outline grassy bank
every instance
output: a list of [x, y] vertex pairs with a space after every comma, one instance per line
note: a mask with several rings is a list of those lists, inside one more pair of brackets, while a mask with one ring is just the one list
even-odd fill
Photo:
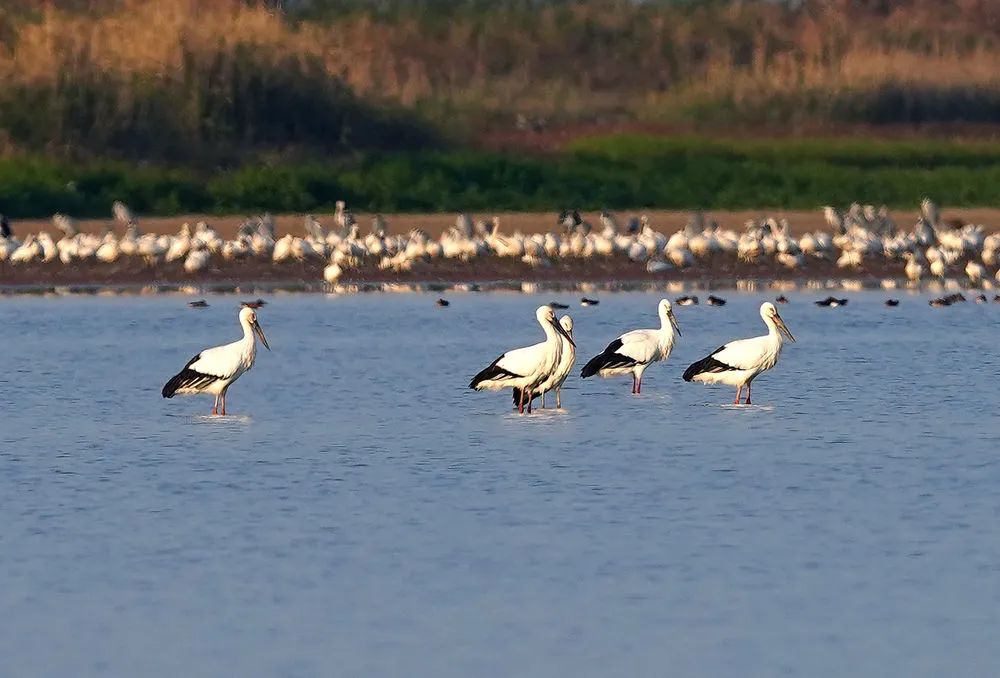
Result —
[[732, 209], [766, 206], [804, 209], [859, 200], [910, 208], [927, 194], [950, 206], [1000, 206], [1000, 143], [967, 144], [943, 142], [843, 142], [835, 140], [733, 141], [616, 136], [575, 142], [558, 155], [516, 155], [468, 151], [368, 154], [326, 163], [270, 164], [216, 172], [132, 166], [116, 162], [68, 163], [47, 159], [11, 158], [0, 160], [0, 211], [15, 217], [41, 217], [60, 211], [81, 217], [106, 215], [112, 200], [122, 199], [140, 213], [163, 215], [190, 212], [228, 213], [321, 211], [331, 209], [335, 201], [343, 198], [358, 209], [388, 212], [557, 210], [570, 206], [585, 209], [638, 207]]

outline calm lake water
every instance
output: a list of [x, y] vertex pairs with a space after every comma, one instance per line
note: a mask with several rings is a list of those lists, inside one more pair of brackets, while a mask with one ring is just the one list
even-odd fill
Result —
[[[468, 379], [504, 350], [540, 340], [533, 309], [554, 298], [576, 303], [579, 294], [454, 294], [444, 310], [429, 295], [275, 296], [259, 316], [273, 348], [229, 392], [230, 417], [210, 419], [211, 397], [161, 399], [161, 385], [201, 348], [238, 338], [235, 296], [208, 297], [209, 310], [189, 310], [183, 297], [0, 298], [0, 338], [6, 365], [0, 376], [0, 674], [7, 676], [987, 676], [1000, 665], [1000, 473], [998, 399], [1000, 304], [929, 308], [926, 296], [901, 294], [901, 307], [883, 308], [884, 292], [848, 293], [848, 307], [826, 310], [809, 303], [827, 293], [796, 293], [780, 311], [799, 341], [788, 345], [777, 368], [755, 382], [753, 407], [732, 408], [732, 390], [682, 382], [683, 368], [729, 339], [762, 334], [757, 305], [773, 295], [729, 292], [727, 306], [676, 308], [682, 334], [670, 360], [647, 371], [641, 397], [630, 396], [630, 379], [567, 381], [562, 410], [523, 418], [511, 413], [509, 393], [471, 393]], [[583, 362], [624, 329], [655, 326], [657, 294], [603, 294], [597, 308], [570, 307]]]

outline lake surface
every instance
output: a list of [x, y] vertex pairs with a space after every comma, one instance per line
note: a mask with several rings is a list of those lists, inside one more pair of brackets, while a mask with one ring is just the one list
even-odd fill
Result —
[[752, 407], [733, 408], [731, 388], [683, 383], [682, 369], [729, 339], [762, 334], [757, 307], [772, 294], [727, 292], [728, 306], [675, 308], [683, 335], [668, 362], [648, 369], [641, 396], [630, 396], [630, 379], [567, 381], [561, 410], [521, 418], [510, 411], [510, 393], [471, 393], [467, 381], [504, 350], [540, 340], [533, 309], [555, 297], [571, 303], [582, 363], [623, 330], [655, 326], [657, 294], [603, 294], [598, 307], [580, 308], [577, 294], [452, 294], [450, 308], [437, 308], [430, 294], [274, 295], [259, 317], [273, 349], [229, 391], [229, 418], [210, 418], [211, 396], [161, 399], [159, 389], [199, 349], [237, 339], [236, 296], [208, 297], [211, 308], [191, 311], [183, 297], [0, 298], [0, 340], [6, 365], [0, 376], [0, 674], [7, 676], [987, 676], [1000, 665], [1000, 472], [998, 398], [1000, 304], [929, 308], [926, 295], [899, 293], [902, 305], [885, 309], [881, 292], [847, 293], [847, 308], [816, 308], [825, 292], [795, 293], [780, 311], [799, 342], [787, 345], [777, 369], [757, 379]]

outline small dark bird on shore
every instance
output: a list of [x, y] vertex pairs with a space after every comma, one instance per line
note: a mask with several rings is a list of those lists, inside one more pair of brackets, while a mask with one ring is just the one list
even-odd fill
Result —
[[830, 296], [825, 299], [813, 302], [818, 306], [825, 307], [837, 307], [847, 305], [849, 299], [838, 299]]
[[241, 302], [241, 307], [245, 307], [253, 309], [257, 309], [261, 308], [268, 303], [262, 299], [259, 298], [253, 301], [245, 301]]
[[446, 307], [450, 305], [449, 301], [443, 298], [439, 298], [436, 302], [436, 305], [440, 307]]
[[963, 294], [959, 293], [953, 293], [942, 298], [951, 303], [966, 302], [967, 300]]
[[930, 306], [935, 307], [943, 307], [950, 306], [953, 302], [947, 298], [936, 298], [938, 299], [933, 299], [928, 302]]
[[725, 299], [718, 297], [710, 295], [707, 300], [708, 305], [713, 306], [723, 306], [727, 303]]
[[553, 301], [549, 303], [550, 307], [555, 310], [562, 310], [567, 309], [570, 307], [567, 305], [559, 302]]
[[776, 298], [776, 303], [783, 304], [788, 304], [789, 300], [783, 295], [781, 295]]
[[699, 301], [697, 296], [683, 296], [676, 299], [675, 302], [677, 305], [684, 306], [697, 305]]
[[581, 305], [586, 307], [591, 306], [595, 306], [599, 304], [599, 301], [595, 299], [590, 299], [585, 297], [581, 299]]
[[895, 307], [899, 305], [899, 300], [895, 299], [889, 299], [885, 301], [885, 306], [890, 307]]
[[0, 237], [6, 238], [10, 238], [12, 235], [12, 231], [8, 217], [5, 215], [0, 215]]
[[190, 308], [206, 308], [210, 305], [204, 300], [198, 300], [187, 303]]
[[979, 294], [975, 299], [976, 303], [980, 304], [985, 303], [987, 303], [987, 297], [983, 294]]
[[993, 301], [995, 303], [1000, 303], [1000, 294], [998, 294], [994, 296]]

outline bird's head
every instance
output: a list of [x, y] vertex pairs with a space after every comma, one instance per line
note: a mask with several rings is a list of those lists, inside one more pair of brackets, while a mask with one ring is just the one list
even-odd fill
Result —
[[270, 350], [268, 342], [258, 321], [256, 311], [252, 308], [245, 306], [240, 310], [240, 317], [241, 323], [249, 327], [260, 340], [266, 349]]
[[672, 309], [672, 305], [668, 299], [662, 299], [659, 303], [659, 311], [661, 318], [661, 325], [664, 318], [669, 322], [679, 336], [682, 336], [674, 313]]
[[773, 325], [778, 331], [786, 336], [793, 342], [795, 342], [795, 338], [787, 327], [774, 305], [770, 302], [766, 302], [761, 305], [760, 313], [766, 324]]
[[572, 337], [574, 324], [572, 319], [569, 315], [565, 315], [560, 318], [559, 322], [562, 327], [570, 337]]
[[536, 317], [540, 324], [550, 326], [555, 330], [557, 334], [562, 336], [571, 344], [575, 347], [576, 345], [571, 335], [560, 323], [556, 321], [555, 311], [549, 305], [539, 306], [536, 312]]

